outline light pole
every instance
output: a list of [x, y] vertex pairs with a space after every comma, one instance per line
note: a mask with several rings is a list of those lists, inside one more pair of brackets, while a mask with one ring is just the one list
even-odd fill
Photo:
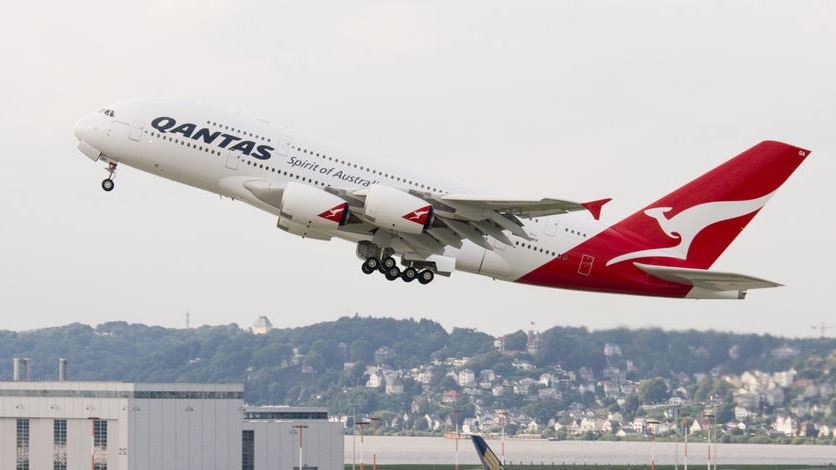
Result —
[[501, 426], [501, 463], [504, 467], [504, 457], [505, 445], [504, 440], [505, 434], [504, 430], [506, 418], [506, 413], [504, 410], [498, 412]]
[[689, 427], [687, 422], [690, 415], [691, 414], [686, 412], [682, 414], [683, 421], [684, 435], [684, 470], [688, 470], [688, 439]]
[[648, 420], [646, 424], [651, 425], [652, 440], [651, 443], [651, 470], [655, 470], [655, 445], [656, 427], [660, 422], [657, 420]]
[[712, 419], [715, 415], [710, 412], [704, 412], [703, 417], [707, 418], [708, 432], [707, 434], [708, 454], [707, 470], [711, 470], [712, 465], [711, 439], [712, 423]]
[[356, 458], [356, 404], [352, 404], [352, 470], [355, 470]]
[[679, 456], [678, 451], [678, 443], [679, 425], [678, 427], [679, 407], [674, 404], [671, 410], [673, 417], [673, 421], [675, 425], [675, 470], [679, 470], [678, 465], [678, 460]]
[[458, 442], [459, 438], [458, 421], [460, 410], [458, 409], [454, 409], [455, 429], [455, 437], [454, 435], [455, 443], [455, 470], [459, 470], [458, 461]]
[[717, 448], [717, 430], [718, 432], [717, 418], [716, 413], [713, 417], [714, 421], [713, 426], [714, 430], [713, 435], [714, 448], [713, 459], [713, 470], [717, 470], [717, 461], [718, 457]]
[[304, 466], [303, 463], [303, 429], [307, 428], [308, 426], [304, 424], [294, 424], [293, 427], [299, 430], [299, 469], [302, 470]]
[[360, 421], [355, 423], [356, 425], [360, 425], [361, 429], [360, 438], [361, 436], [361, 445], [360, 466], [360, 470], [364, 470], [364, 429], [365, 425], [369, 424], [369, 421]]
[[375, 437], [373, 445], [373, 470], [376, 470], [376, 439], [377, 425], [378, 421], [382, 418], [375, 416], [370, 418], [373, 424], [373, 433]]

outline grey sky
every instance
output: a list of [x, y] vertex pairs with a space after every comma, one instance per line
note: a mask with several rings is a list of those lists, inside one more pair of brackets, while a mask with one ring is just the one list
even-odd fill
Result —
[[[355, 314], [431, 319], [448, 327], [472, 327], [498, 336], [531, 325], [542, 331], [553, 326], [690, 328], [814, 337], [821, 321], [836, 329], [830, 269], [836, 262], [832, 227], [836, 112], [836, 5], [832, 2], [306, 2], [166, 1], [14, 2], [0, 19], [2, 164], [0, 171], [3, 216], [0, 225], [0, 329], [22, 330], [80, 322], [94, 325], [115, 319], [181, 328], [188, 310], [194, 324], [249, 324], [264, 314], [278, 327], [293, 327]], [[242, 112], [358, 149], [419, 165], [507, 194], [587, 200], [613, 196], [602, 217], [612, 223], [763, 139], [777, 139], [810, 149], [813, 153], [713, 268], [754, 275], [786, 284], [783, 288], [753, 291], [745, 301], [678, 301], [583, 293], [516, 285], [460, 272], [423, 287], [362, 275], [352, 244], [303, 240], [279, 231], [272, 215], [125, 167], [119, 170], [116, 190], [106, 194], [98, 187], [106, 172], [77, 151], [72, 126], [79, 117], [114, 102], [135, 97], [176, 98]]]

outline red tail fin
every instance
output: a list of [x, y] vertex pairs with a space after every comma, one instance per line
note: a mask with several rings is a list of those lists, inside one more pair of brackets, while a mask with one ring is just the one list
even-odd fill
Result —
[[646, 248], [621, 255], [609, 260], [608, 265], [629, 260], [660, 258], [660, 264], [706, 269], [715, 261], [763, 206], [771, 196], [786, 180], [809, 154], [807, 150], [774, 141], [764, 141], [621, 221], [612, 229], [628, 235]]

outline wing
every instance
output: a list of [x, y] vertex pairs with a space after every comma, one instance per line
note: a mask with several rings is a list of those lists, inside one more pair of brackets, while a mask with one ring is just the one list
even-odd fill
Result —
[[733, 273], [697, 269], [681, 268], [633, 263], [636, 267], [649, 274], [660, 279], [680, 284], [693, 286], [702, 289], [715, 292], [738, 291], [745, 291], [749, 289], [776, 287], [782, 286], [780, 284], [751, 276]]
[[[504, 232], [506, 231], [526, 240], [532, 239], [524, 229], [520, 218], [528, 218], [588, 210], [597, 217], [601, 206], [610, 199], [588, 203], [589, 207], [582, 203], [556, 199], [530, 199], [508, 198], [494, 196], [447, 194], [437, 194], [412, 190], [408, 194], [433, 207], [433, 221], [421, 235], [398, 235], [398, 241], [412, 248], [418, 255], [440, 254], [446, 245], [460, 248], [464, 239], [490, 251], [494, 249], [491, 238], [510, 247], [513, 243]], [[363, 204], [369, 192], [364, 189], [337, 192], [349, 201], [354, 200]], [[358, 207], [357, 215], [361, 218], [362, 207]]]
[[[320, 198], [327, 209], [334, 205], [323, 196], [326, 192], [348, 202], [351, 216], [347, 223], [340, 226], [337, 230], [372, 237], [382, 237], [381, 229], [388, 234], [387, 244], [400, 253], [424, 258], [442, 253], [447, 246], [460, 248], [465, 239], [487, 250], [494, 250], [492, 239], [509, 246], [513, 245], [506, 231], [526, 240], [532, 239], [524, 229], [520, 218], [530, 218], [579, 211], [590, 211], [597, 219], [601, 208], [609, 199], [583, 203], [548, 198], [540, 199], [524, 199], [474, 195], [440, 194], [417, 191], [402, 191], [391, 188], [387, 190], [385, 201], [369, 201], [375, 194], [374, 188], [329, 188], [315, 189], [308, 197]], [[395, 229], [382, 223], [380, 215], [369, 210], [372, 206], [395, 204], [394, 199], [403, 205], [392, 211], [399, 216], [414, 209], [432, 206], [432, 217], [421, 231], [412, 232]], [[244, 187], [262, 202], [282, 210], [285, 187], [265, 180], [254, 179], [244, 183]], [[309, 237], [317, 232], [306, 228], [304, 234]], [[319, 238], [327, 239], [326, 233]]]
[[511, 214], [525, 218], [546, 216], [569, 212], [587, 210], [584, 204], [570, 201], [546, 198], [537, 200], [525, 199], [500, 198], [487, 196], [471, 195], [459, 195], [451, 194], [438, 197], [441, 202], [452, 205], [461, 206], [472, 209], [497, 211], [507, 214]]

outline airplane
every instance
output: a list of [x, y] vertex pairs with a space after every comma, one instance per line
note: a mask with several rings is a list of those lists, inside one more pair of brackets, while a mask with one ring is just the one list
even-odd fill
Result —
[[484, 470], [504, 470], [504, 465], [481, 436], [475, 435], [470, 436]]
[[416, 168], [343, 147], [259, 120], [194, 104], [159, 99], [125, 101], [80, 118], [74, 128], [79, 150], [93, 161], [104, 162], [108, 175], [101, 188], [112, 191], [116, 167], [121, 164], [252, 205], [277, 217], [277, 227], [296, 236], [317, 240], [343, 239], [355, 244], [363, 274], [382, 273], [386, 279], [427, 284], [437, 275], [449, 276], [455, 271], [474, 273], [498, 280], [574, 290], [673, 298], [744, 299], [749, 289], [775, 287], [781, 284], [751, 276], [708, 269], [809, 154], [808, 150], [775, 141], [763, 141], [611, 226], [600, 221], [601, 209], [610, 199], [581, 202], [550, 198], [538, 199], [507, 197]]

